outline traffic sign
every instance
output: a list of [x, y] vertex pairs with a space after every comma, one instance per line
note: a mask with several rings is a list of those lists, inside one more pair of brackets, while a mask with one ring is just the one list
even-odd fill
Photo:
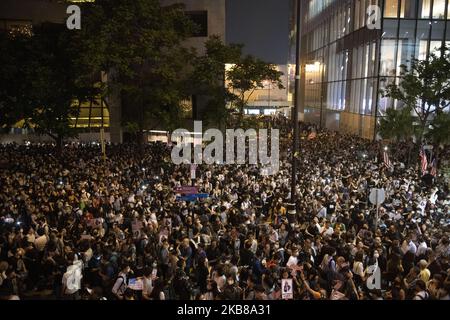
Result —
[[197, 165], [195, 164], [191, 164], [190, 168], [191, 178], [192, 180], [196, 179], [196, 173]]
[[372, 188], [370, 193], [369, 198], [370, 202], [375, 205], [381, 205], [385, 200], [385, 190], [383, 189]]

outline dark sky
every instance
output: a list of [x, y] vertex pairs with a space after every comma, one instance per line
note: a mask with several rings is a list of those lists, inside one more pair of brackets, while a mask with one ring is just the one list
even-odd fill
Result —
[[245, 53], [254, 55], [268, 62], [279, 64], [286, 64], [288, 55], [289, 27], [289, 0], [226, 0], [226, 43], [241, 43], [245, 45], [244, 50]]

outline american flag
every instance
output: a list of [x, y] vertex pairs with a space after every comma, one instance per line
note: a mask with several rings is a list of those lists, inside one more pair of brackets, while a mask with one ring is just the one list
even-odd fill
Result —
[[426, 171], [428, 166], [428, 162], [425, 150], [424, 151], [423, 145], [420, 150], [419, 157], [420, 155], [421, 161], [421, 168], [422, 174], [425, 174]]
[[437, 176], [437, 167], [436, 158], [434, 158], [431, 164], [431, 169], [430, 174], [435, 177]]
[[387, 168], [391, 168], [392, 166], [392, 164], [389, 158], [389, 156], [386, 149], [385, 151], [384, 149], [383, 154], [384, 164]]

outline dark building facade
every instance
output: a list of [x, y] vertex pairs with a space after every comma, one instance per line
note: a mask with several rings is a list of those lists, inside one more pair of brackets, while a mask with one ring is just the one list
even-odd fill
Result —
[[[402, 64], [409, 65], [412, 58], [426, 59], [429, 54], [445, 44], [450, 44], [450, 5], [448, 0], [308, 0], [302, 2], [302, 31], [301, 37], [302, 49], [301, 58], [302, 68], [300, 104], [301, 108], [300, 117], [307, 121], [316, 123], [331, 129], [356, 134], [369, 139], [375, 138], [376, 127], [379, 119], [384, 116], [387, 108], [401, 108], [401, 102], [386, 98], [380, 93], [389, 83], [398, 82]], [[377, 6], [380, 13], [379, 20], [379, 30], [370, 23], [375, 16], [375, 11], [368, 11], [369, 6]], [[290, 59], [295, 61], [295, 41], [291, 41], [291, 50]], [[295, 27], [291, 21], [291, 31]]]

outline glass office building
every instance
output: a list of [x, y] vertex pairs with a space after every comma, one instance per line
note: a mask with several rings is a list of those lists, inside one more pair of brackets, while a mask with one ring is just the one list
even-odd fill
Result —
[[[401, 108], [401, 102], [382, 97], [380, 92], [389, 82], [398, 81], [402, 64], [409, 65], [411, 58], [426, 59], [429, 54], [444, 44], [450, 44], [450, 0], [308, 0], [302, 2], [302, 30], [301, 38], [302, 44], [301, 57], [302, 69], [300, 105], [304, 112], [304, 120], [317, 123], [331, 129], [355, 134], [371, 139], [375, 137], [377, 120], [384, 115], [387, 108]], [[370, 5], [378, 6], [380, 14], [380, 28], [367, 27], [369, 15], [367, 11]], [[295, 48], [295, 41], [291, 41], [291, 61]]]

